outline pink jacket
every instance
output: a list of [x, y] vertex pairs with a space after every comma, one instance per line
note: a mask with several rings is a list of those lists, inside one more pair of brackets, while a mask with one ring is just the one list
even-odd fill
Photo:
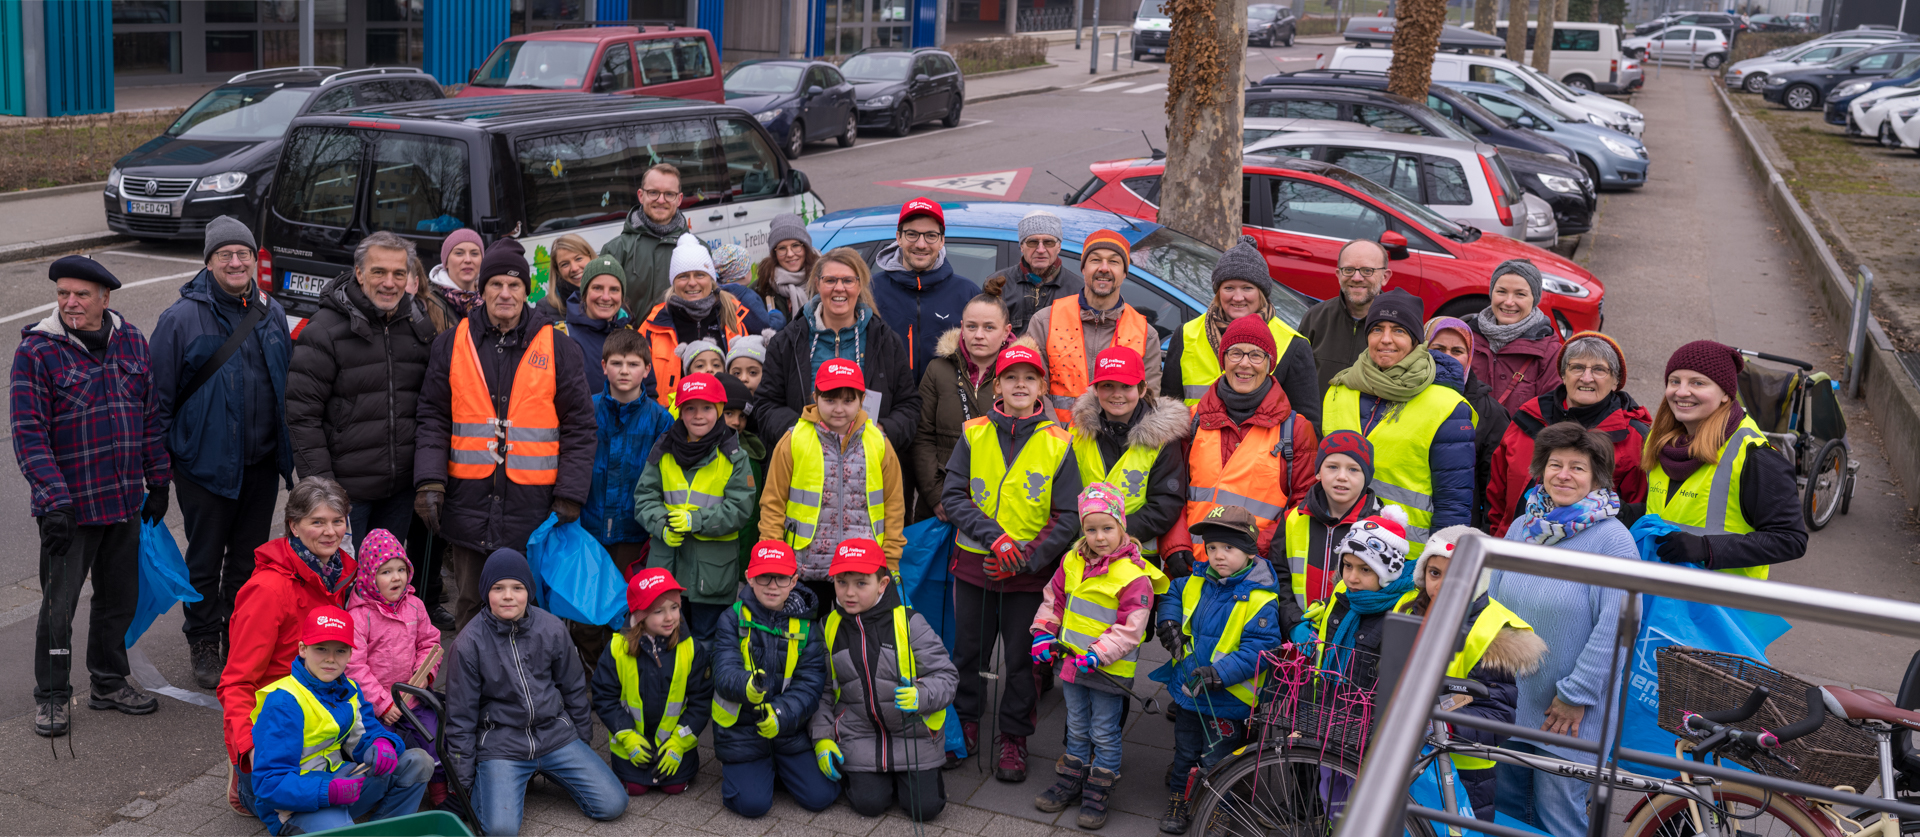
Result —
[[[1152, 618], [1154, 593], [1152, 577], [1143, 575], [1127, 586], [1118, 597], [1116, 621], [1093, 643], [1091, 650], [1104, 666], [1118, 661], [1134, 651], [1146, 636]], [[1030, 628], [1033, 633], [1043, 632], [1059, 636], [1068, 595], [1064, 566], [1056, 571], [1043, 593], [1043, 601]], [[1132, 560], [1144, 568], [1150, 566], [1140, 557], [1136, 540], [1108, 556], [1093, 556], [1082, 540], [1075, 545], [1086, 563], [1085, 578], [1104, 576], [1113, 560]], [[1067, 682], [1075, 682], [1076, 666], [1060, 665], [1060, 676]]]
[[348, 663], [347, 673], [360, 687], [365, 698], [376, 713], [384, 713], [392, 707], [391, 684], [409, 680], [431, 650], [440, 645], [440, 631], [432, 625], [423, 602], [416, 596], [407, 596], [397, 617], [364, 598], [356, 589], [350, 595], [346, 608], [354, 624], [356, 648]]

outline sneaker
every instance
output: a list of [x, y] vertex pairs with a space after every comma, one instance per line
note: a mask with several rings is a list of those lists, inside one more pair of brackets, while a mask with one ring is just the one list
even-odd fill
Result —
[[224, 657], [221, 651], [221, 639], [211, 637], [190, 641], [190, 653], [194, 680], [198, 687], [207, 690], [214, 690], [218, 688], [222, 670], [224, 666]]
[[231, 808], [238, 814], [248, 817], [252, 817], [256, 815], [244, 805], [239, 792], [238, 783], [238, 772], [230, 762], [228, 771], [227, 800]]
[[1002, 733], [997, 736], [996, 746], [998, 753], [995, 775], [999, 781], [1011, 783], [1021, 783], [1026, 779], [1027, 771], [1026, 759], [1027, 755], [1026, 737]]
[[630, 797], [636, 797], [645, 795], [649, 789], [647, 786], [637, 783], [629, 782], [624, 782], [623, 784], [626, 791]]
[[1169, 796], [1166, 809], [1159, 821], [1158, 829], [1163, 833], [1177, 835], [1184, 834], [1189, 830], [1191, 823], [1191, 806], [1183, 793], [1174, 793]]
[[69, 710], [67, 702], [63, 701], [47, 701], [38, 703], [35, 714], [35, 733], [43, 737], [54, 737], [65, 736], [69, 730]]
[[943, 770], [949, 771], [957, 768], [962, 764], [962, 760], [958, 753], [954, 751], [947, 751], [945, 754], [945, 760], [941, 768]]
[[453, 616], [443, 605], [436, 604], [430, 609], [429, 616], [430, 620], [434, 627], [443, 631], [451, 631], [455, 629], [455, 620]]
[[105, 695], [94, 693], [90, 695], [89, 708], [95, 710], [112, 710], [131, 715], [145, 715], [157, 711], [158, 705], [157, 699], [137, 689], [130, 684]]

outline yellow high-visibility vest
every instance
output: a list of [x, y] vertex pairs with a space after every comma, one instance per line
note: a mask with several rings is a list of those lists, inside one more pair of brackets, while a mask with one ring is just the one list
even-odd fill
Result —
[[[792, 462], [792, 471], [786, 504], [785, 541], [798, 553], [803, 552], [814, 539], [821, 512], [822, 494], [825, 483], [825, 452], [820, 439], [820, 428], [812, 422], [802, 418], [793, 428], [789, 442]], [[869, 420], [864, 422], [859, 432], [865, 463], [865, 497], [872, 537], [877, 542], [884, 542], [886, 515], [883, 464], [887, 441], [875, 423]]]
[[[1190, 409], [1196, 405], [1223, 373], [1216, 351], [1206, 337], [1206, 314], [1202, 315], [1184, 324], [1181, 331], [1182, 349], [1180, 368], [1183, 400]], [[1279, 356], [1272, 359], [1276, 369], [1293, 341], [1304, 338], [1277, 317], [1269, 317], [1267, 321]]]
[[[1669, 500], [1670, 482], [1664, 469], [1656, 466], [1648, 475], [1647, 513], [1657, 515], [1681, 530], [1700, 536], [1749, 533], [1755, 530], [1744, 517], [1740, 497], [1740, 475], [1752, 450], [1769, 443], [1750, 416], [1745, 416], [1721, 448], [1717, 462], [1701, 464], [1680, 486]], [[1730, 573], [1765, 580], [1769, 578], [1769, 566], [1721, 570]]]
[[[668, 697], [654, 735], [655, 746], [663, 746], [675, 735], [685, 704], [685, 695], [695, 648], [694, 640], [689, 636], [676, 645], [673, 671]], [[629, 649], [623, 633], [615, 632], [611, 640], [610, 649], [621, 686], [621, 699], [634, 723], [634, 731], [645, 734], [644, 702], [640, 694], [637, 661]], [[631, 761], [631, 754], [614, 735], [615, 731], [609, 730], [610, 750], [616, 758]]]
[[[1154, 593], [1163, 595], [1168, 587], [1168, 579], [1157, 567], [1128, 560], [1112, 561], [1103, 575], [1084, 578], [1085, 564], [1077, 548], [1068, 552], [1062, 563], [1067, 601], [1064, 605], [1060, 640], [1080, 654], [1088, 653], [1095, 641], [1116, 622], [1118, 615], [1118, 597], [1135, 579], [1145, 576], [1150, 579]], [[1136, 671], [1138, 652], [1137, 645], [1126, 657], [1098, 667], [1124, 682], [1130, 682]]]
[[[909, 622], [906, 606], [896, 606], [892, 611], [892, 623], [896, 654], [897, 668], [901, 677], [909, 681], [917, 680], [917, 664], [911, 648]], [[826, 654], [829, 670], [829, 682], [833, 690], [835, 703], [839, 701], [841, 692], [834, 661], [833, 644], [842, 620], [841, 611], [836, 608], [828, 615], [823, 628]], [[916, 713], [929, 729], [937, 731], [942, 729], [946, 713], [944, 709], [931, 713]]]
[[[1227, 623], [1208, 658], [1211, 664], [1238, 650], [1245, 626], [1268, 604], [1277, 601], [1278, 595], [1270, 590], [1252, 590], [1246, 599], [1236, 602], [1229, 614]], [[1191, 621], [1200, 601], [1204, 582], [1200, 574], [1196, 573], [1190, 577], [1183, 589], [1181, 599], [1183, 615], [1181, 628], [1185, 637], [1192, 637]], [[1226, 685], [1227, 692], [1251, 708], [1257, 706], [1259, 690], [1265, 681], [1265, 666], [1257, 666], [1255, 677], [1250, 681]]]
[[1433, 384], [1399, 407], [1396, 414], [1375, 424], [1370, 432], [1363, 429], [1359, 409], [1361, 392], [1336, 384], [1325, 394], [1322, 417], [1322, 437], [1343, 429], [1364, 434], [1375, 451], [1372, 489], [1382, 501], [1400, 505], [1407, 513], [1406, 533], [1414, 556], [1429, 536], [1434, 509], [1434, 484], [1429, 458], [1434, 436], [1464, 397], [1448, 387]]
[[[1145, 504], [1150, 473], [1159, 452], [1158, 448], [1129, 444], [1111, 469], [1106, 468], [1097, 441], [1076, 429], [1072, 435], [1072, 445], [1080, 473], [1083, 488], [1098, 482], [1108, 483], [1119, 489], [1124, 498], [1124, 509], [1129, 516], [1139, 511]], [[1144, 555], [1157, 555], [1157, 537], [1143, 543], [1141, 548]]]
[[[1036, 537], [1051, 517], [1051, 500], [1054, 477], [1071, 451], [1071, 440], [1068, 433], [1050, 420], [1042, 422], [1031, 434], [1009, 467], [1001, 452], [997, 430], [985, 416], [963, 423], [963, 435], [969, 445], [970, 490], [972, 502], [999, 525], [1012, 538], [1024, 544]], [[956, 541], [964, 550], [984, 555], [989, 551], [987, 545], [977, 543], [963, 531], [956, 531]]]

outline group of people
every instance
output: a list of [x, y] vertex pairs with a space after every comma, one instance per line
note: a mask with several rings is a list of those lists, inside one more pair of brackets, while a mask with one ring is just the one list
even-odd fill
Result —
[[[453, 231], [429, 273], [407, 238], [371, 233], [296, 336], [255, 278], [257, 242], [237, 220], [209, 223], [203, 269], [157, 321], [152, 344], [107, 303], [118, 279], [84, 256], [55, 261], [56, 311], [24, 331], [13, 369], [14, 443], [40, 525], [43, 600], [36, 650], [36, 732], [68, 731], [71, 616], [91, 571], [90, 707], [145, 715], [158, 703], [130, 682], [123, 636], [135, 608], [140, 524], [164, 520], [176, 484], [194, 589], [185, 627], [196, 682], [222, 702], [232, 804], [282, 835], [444, 803], [456, 781], [488, 833], [516, 833], [530, 776], [553, 776], [589, 817], [617, 818], [631, 795], [681, 792], [697, 778], [697, 742], [709, 726], [726, 808], [751, 818], [768, 812], [776, 783], [812, 811], [845, 795], [858, 813], [936, 817], [945, 801], [940, 771], [978, 753], [1002, 782], [1024, 782], [1040, 692], [1059, 686], [1068, 714], [1066, 751], [1036, 805], [1100, 828], [1120, 771], [1120, 737], [1142, 642], [1159, 640], [1176, 659], [1152, 672], [1178, 706], [1163, 832], [1188, 830], [1187, 779], [1244, 743], [1262, 681], [1259, 654], [1286, 646], [1327, 649], [1362, 681], [1388, 611], [1421, 613], [1444, 581], [1451, 547], [1469, 530], [1618, 557], [1639, 557], [1624, 525], [1647, 513], [1671, 523], [1659, 559], [1758, 577], [1806, 549], [1791, 470], [1737, 403], [1738, 352], [1699, 340], [1672, 354], [1655, 411], [1625, 393], [1625, 350], [1597, 331], [1562, 337], [1542, 303], [1543, 276], [1524, 259], [1497, 267], [1478, 315], [1428, 318], [1418, 297], [1392, 289], [1388, 250], [1362, 238], [1339, 252], [1340, 295], [1315, 305], [1297, 329], [1275, 315], [1273, 278], [1251, 238], [1219, 257], [1206, 312], [1163, 335], [1122, 297], [1133, 257], [1126, 236], [1104, 228], [1084, 236], [1077, 272], [1063, 263], [1064, 222], [1041, 210], [1019, 221], [1020, 262], [977, 286], [946, 261], [942, 208], [924, 197], [902, 205], [895, 241], [869, 260], [847, 247], [819, 253], [799, 217], [775, 218], [763, 261], [727, 244], [711, 250], [687, 230], [674, 169], [648, 170], [623, 233], [598, 251], [575, 235], [554, 244], [544, 300], [519, 241]], [[1487, 681], [1493, 697], [1465, 711], [1591, 739], [1582, 714], [1604, 702], [1618, 593], [1498, 572], [1476, 580], [1468, 638], [1448, 673]], [[630, 580], [621, 629], [565, 622], [542, 609], [526, 542], [549, 519], [590, 532]], [[1578, 780], [1459, 764], [1477, 813], [1496, 807], [1560, 834], [1586, 816]], [[907, 524], [932, 518], [953, 527], [951, 602], [908, 602], [896, 578]], [[443, 720], [392, 687], [400, 682], [445, 693]], [[913, 606], [953, 608], [954, 636], [939, 635]], [[288, 485], [284, 537], [268, 541], [280, 484]], [[609, 760], [594, 754], [594, 718], [608, 729]], [[961, 729], [952, 753], [943, 727], [949, 705]], [[442, 723], [449, 764], [427, 750]]]

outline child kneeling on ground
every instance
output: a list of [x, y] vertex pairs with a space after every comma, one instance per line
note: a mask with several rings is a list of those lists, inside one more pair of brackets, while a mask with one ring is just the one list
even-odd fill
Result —
[[682, 793], [698, 772], [697, 736], [707, 726], [713, 690], [707, 653], [694, 640], [681, 617], [681, 586], [666, 569], [652, 568], [637, 573], [628, 584], [629, 627], [613, 636], [594, 671], [592, 686], [595, 710], [610, 733], [611, 766], [630, 796], [641, 796], [653, 788], [670, 795]]
[[940, 637], [920, 615], [902, 603], [891, 576], [884, 549], [873, 539], [859, 538], [841, 541], [828, 568], [836, 594], [836, 609], [826, 618], [824, 632], [830, 691], [823, 693], [811, 723], [816, 759], [823, 775], [837, 782], [844, 773], [848, 800], [861, 816], [878, 817], [896, 802], [916, 823], [934, 819], [944, 810], [945, 798], [941, 769], [945, 762], [943, 722], [959, 678]]
[[299, 651], [290, 674], [259, 690], [252, 718], [254, 744], [252, 782], [254, 812], [274, 835], [308, 833], [352, 825], [357, 817], [380, 820], [416, 812], [434, 767], [432, 758], [421, 749], [405, 749], [400, 737], [384, 727], [354, 681], [344, 675], [355, 647], [353, 624], [346, 612], [329, 604], [312, 609], [301, 622]]
[[1151, 626], [1154, 595], [1168, 591], [1166, 575], [1142, 556], [1139, 541], [1126, 533], [1125, 495], [1109, 483], [1094, 483], [1078, 495], [1078, 516], [1083, 537], [1069, 550], [1045, 591], [1030, 630], [1033, 637], [1031, 656], [1036, 665], [1051, 663], [1057, 646], [1067, 716], [1066, 749], [1056, 765], [1058, 781], [1035, 799], [1036, 809], [1058, 813], [1077, 799], [1082, 803], [1076, 823], [1083, 829], [1099, 829], [1106, 823], [1109, 796], [1120, 777], [1122, 735], [1140, 644]]

